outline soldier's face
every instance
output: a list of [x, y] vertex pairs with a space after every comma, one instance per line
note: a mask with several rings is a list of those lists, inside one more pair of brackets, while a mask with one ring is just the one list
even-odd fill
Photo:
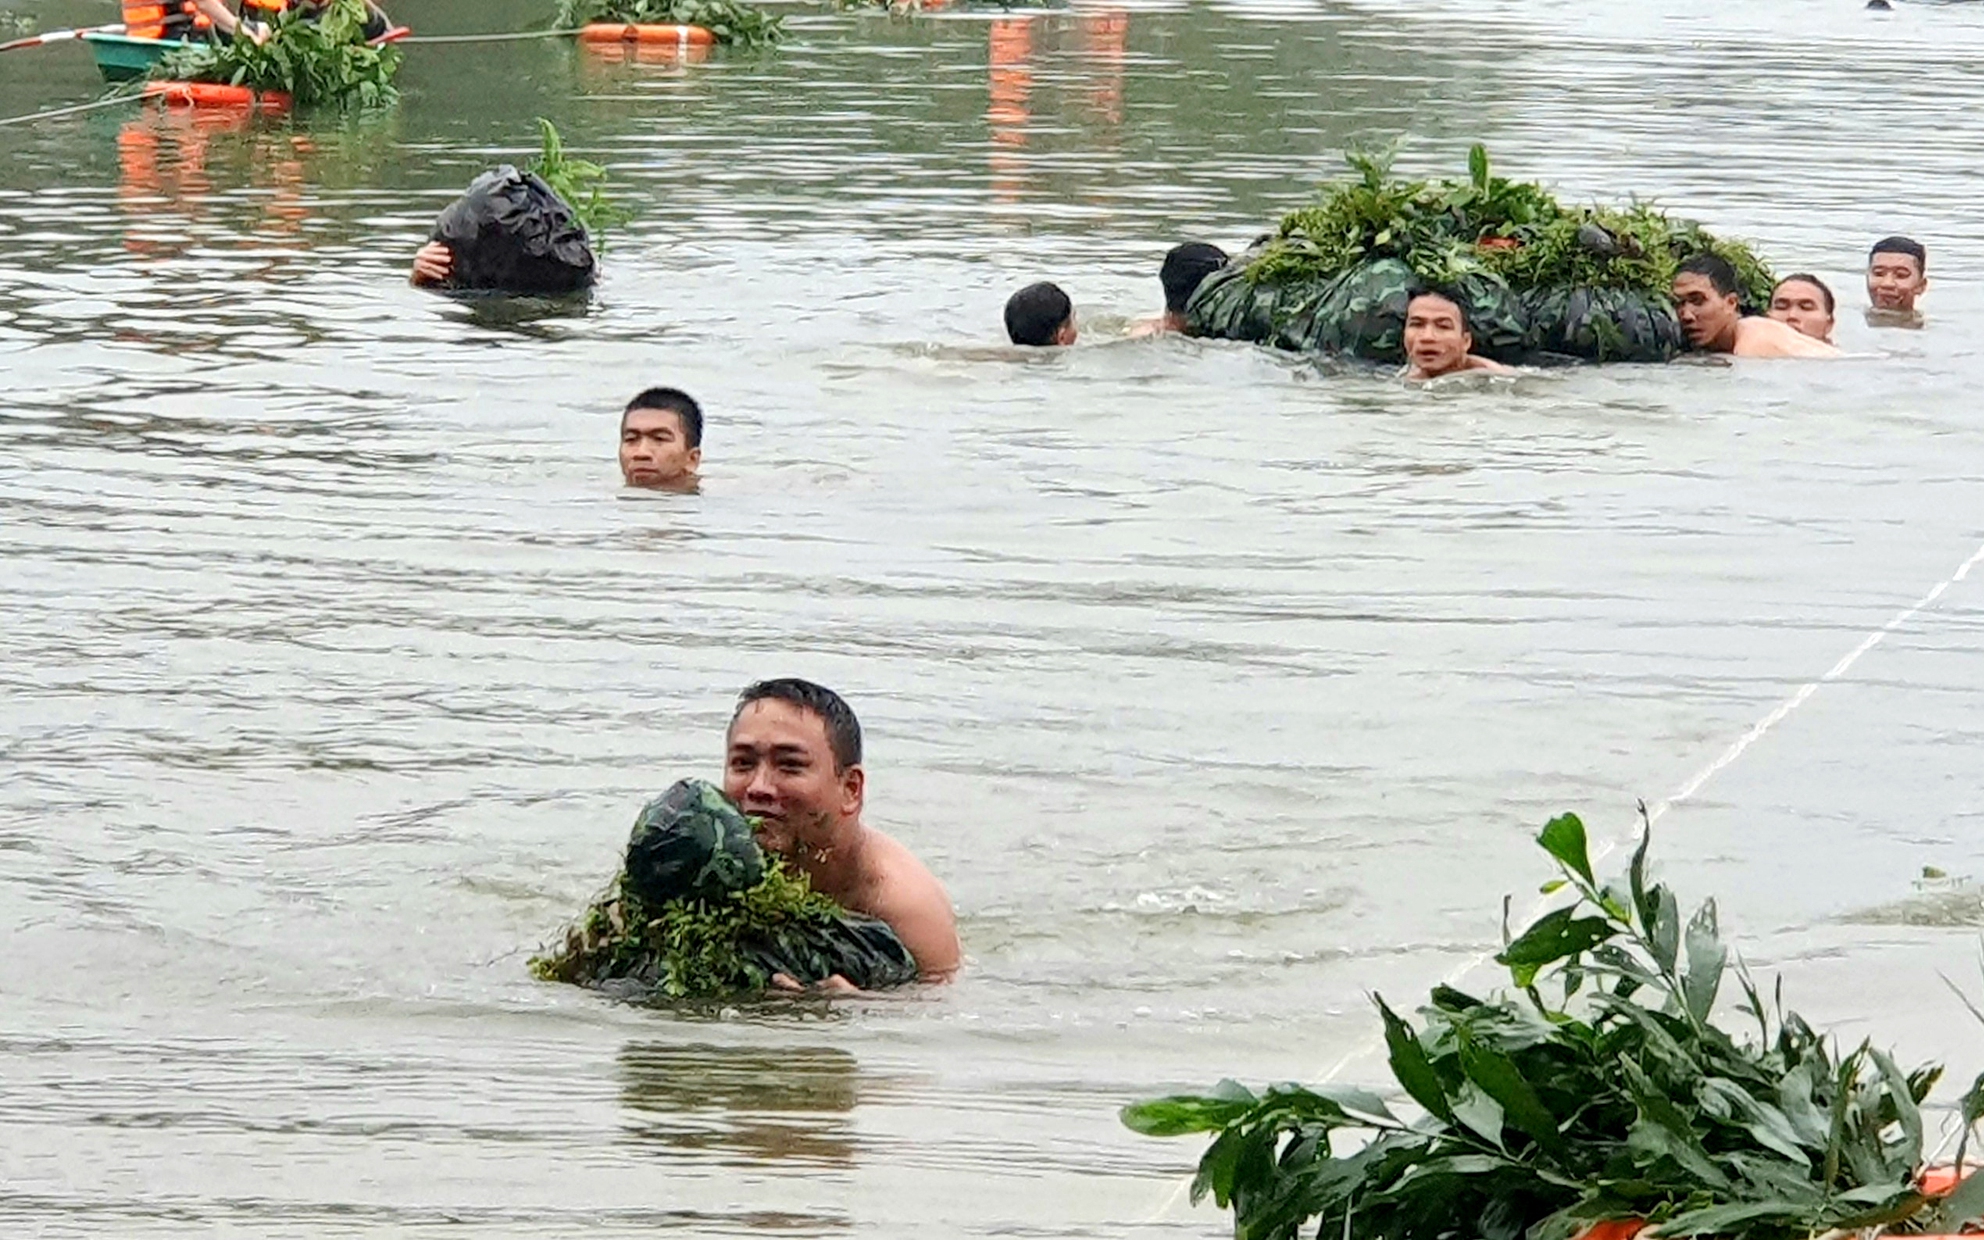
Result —
[[859, 818], [864, 780], [859, 765], [837, 772], [822, 718], [790, 703], [769, 699], [748, 703], [733, 721], [726, 743], [725, 793], [749, 815], [763, 819], [758, 836], [763, 847], [788, 854], [797, 846], [826, 847], [840, 822]]

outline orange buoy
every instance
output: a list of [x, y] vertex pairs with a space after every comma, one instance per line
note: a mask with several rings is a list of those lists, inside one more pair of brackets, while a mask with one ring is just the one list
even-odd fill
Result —
[[291, 96], [281, 92], [256, 92], [244, 86], [215, 83], [164, 80], [148, 82], [144, 89], [143, 97], [157, 100], [166, 106], [260, 108], [272, 111], [287, 111], [291, 104]]
[[1926, 1197], [1937, 1198], [1946, 1196], [1956, 1188], [1959, 1183], [1977, 1170], [1977, 1166], [1973, 1164], [1966, 1170], [1961, 1171], [1953, 1165], [1933, 1165], [1924, 1167], [1917, 1177], [1917, 1187]]
[[1608, 1220], [1594, 1224], [1578, 1236], [1578, 1240], [1631, 1240], [1648, 1225], [1644, 1219], [1627, 1218]]
[[716, 41], [714, 33], [706, 27], [677, 24], [640, 24], [592, 23], [582, 27], [578, 35], [582, 42], [596, 44], [608, 43], [673, 44], [680, 46], [712, 46]]

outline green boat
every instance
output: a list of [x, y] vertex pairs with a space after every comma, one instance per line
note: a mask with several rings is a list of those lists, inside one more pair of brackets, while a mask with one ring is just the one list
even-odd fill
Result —
[[115, 82], [146, 78], [155, 63], [171, 50], [187, 46], [187, 41], [136, 38], [118, 34], [91, 32], [81, 36], [92, 48], [99, 69], [106, 81]]

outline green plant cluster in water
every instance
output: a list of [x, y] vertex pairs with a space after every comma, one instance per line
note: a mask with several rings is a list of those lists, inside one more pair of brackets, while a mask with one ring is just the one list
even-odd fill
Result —
[[714, 899], [669, 901], [656, 907], [646, 903], [631, 889], [623, 871], [604, 897], [594, 902], [556, 950], [530, 960], [530, 970], [538, 979], [585, 985], [611, 979], [629, 979], [652, 986], [659, 994], [672, 998], [709, 998], [763, 991], [771, 982], [770, 972], [748, 945], [776, 937], [780, 929], [826, 926], [845, 914], [838, 904], [811, 889], [806, 876], [789, 872], [781, 858], [767, 854], [763, 878], [752, 887]]
[[[1973, 1175], [1941, 1201], [1918, 1192], [1914, 1178], [1924, 1159], [1923, 1101], [1942, 1069], [1906, 1071], [1868, 1042], [1844, 1053], [1738, 971], [1750, 1037], [1726, 1031], [1711, 1019], [1728, 964], [1712, 900], [1685, 919], [1672, 892], [1648, 881], [1645, 837], [1623, 879], [1602, 885], [1593, 876], [1583, 824], [1569, 814], [1549, 822], [1539, 838], [1564, 875], [1545, 892], [1568, 889], [1576, 898], [1508, 940], [1500, 956], [1515, 989], [1480, 999], [1446, 986], [1436, 987], [1416, 1029], [1378, 999], [1392, 1075], [1424, 1116], [1404, 1121], [1378, 1095], [1354, 1088], [1277, 1085], [1257, 1093], [1228, 1080], [1208, 1095], [1165, 1097], [1125, 1108], [1125, 1124], [1146, 1135], [1218, 1134], [1200, 1161], [1192, 1192], [1232, 1209], [1238, 1240], [1279, 1240], [1311, 1230], [1322, 1240], [1401, 1240], [1412, 1237], [1494, 1240], [1566, 1240], [1593, 1222], [1630, 1217], [1652, 1221], [1661, 1237], [1712, 1235], [1733, 1240], [1788, 1240], [1867, 1229], [1949, 1233], [1984, 1215], [1984, 1174]], [[1984, 1075], [1962, 1097], [1957, 1166], [1984, 1111]]]
[[257, 92], [286, 92], [298, 107], [370, 108], [390, 103], [398, 97], [391, 83], [401, 59], [397, 47], [367, 45], [363, 34], [368, 15], [363, 0], [331, 0], [318, 16], [306, 19], [298, 6], [292, 5], [276, 18], [268, 38], [259, 44], [245, 37], [196, 44], [167, 53], [152, 69], [153, 78], [245, 86]]
[[592, 240], [598, 242], [606, 229], [624, 223], [631, 216], [605, 193], [607, 172], [601, 165], [565, 154], [561, 137], [552, 122], [540, 117], [541, 153], [528, 168], [564, 199]]
[[591, 23], [689, 25], [710, 29], [718, 43], [750, 47], [768, 46], [784, 36], [783, 18], [733, 0], [558, 0], [553, 24], [560, 29], [574, 29]]
[[1768, 301], [1773, 281], [1767, 267], [1743, 243], [1713, 238], [1692, 221], [1674, 219], [1644, 203], [1624, 208], [1566, 207], [1541, 186], [1492, 175], [1486, 150], [1478, 144], [1471, 150], [1466, 180], [1400, 180], [1391, 174], [1391, 153], [1346, 155], [1353, 177], [1325, 188], [1318, 202], [1290, 213], [1247, 271], [1252, 283], [1282, 284], [1333, 276], [1374, 258], [1399, 257], [1423, 282], [1448, 287], [1474, 272], [1497, 275], [1516, 290], [1575, 286], [1623, 290], [1666, 298], [1679, 263], [1699, 250], [1710, 250], [1731, 261], [1743, 282], [1743, 302], [1760, 310]]

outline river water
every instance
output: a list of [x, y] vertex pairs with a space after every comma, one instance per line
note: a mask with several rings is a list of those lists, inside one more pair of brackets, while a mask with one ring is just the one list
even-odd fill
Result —
[[[611, 63], [555, 42], [410, 45], [399, 109], [382, 119], [245, 126], [115, 108], [0, 129], [0, 1231], [35, 1236], [653, 1235], [1218, 1235], [1224, 1221], [1178, 1200], [1196, 1144], [1137, 1139], [1113, 1118], [1125, 1100], [1221, 1078], [1383, 1080], [1366, 991], [1405, 1005], [1495, 947], [1503, 895], [1522, 913], [1548, 868], [1528, 837], [1562, 808], [1614, 843], [1762, 722], [1771, 726], [1659, 820], [1656, 856], [1687, 897], [1715, 895], [1745, 956], [1812, 1016], [1974, 1075], [1984, 1043], [1935, 974], [1981, 990], [1977, 750], [1984, 727], [1984, 570], [1947, 585], [1980, 544], [1977, 149], [1977, 8], [1760, 3], [1370, 2], [1257, 6], [1081, 5], [1069, 13], [902, 18], [798, 10], [785, 49], [688, 65]], [[1341, 149], [1404, 135], [1402, 168], [1449, 173], [1481, 139], [1502, 169], [1579, 197], [1651, 196], [1836, 282], [1847, 362], [1553, 372], [1502, 387], [1412, 391], [1223, 344], [1109, 338], [1157, 304], [1160, 255], [1186, 238], [1240, 246], [1337, 168]], [[886, 1001], [654, 1013], [531, 981], [523, 960], [606, 879], [638, 803], [681, 775], [714, 773], [730, 699], [747, 680], [787, 673], [840, 687], [869, 731], [870, 810], [950, 884], [971, 965], [953, 988]], [[405, 266], [435, 213], [482, 166], [528, 154], [539, 114], [610, 170], [633, 222], [614, 234], [590, 311], [557, 317], [462, 306], [406, 287]], [[708, 406], [706, 486], [696, 497], [623, 493], [612, 462], [618, 406], [651, 383], [684, 385]], [[1932, 248], [1926, 331], [1870, 330], [1855, 272], [1872, 238], [1899, 230]], [[1037, 277], [1071, 289], [1090, 335], [1065, 355], [1020, 358], [1000, 343], [1004, 296]], [[6, 54], [0, 114], [89, 101], [101, 86], [74, 45]], [[399, 0], [424, 36], [524, 29], [536, 3]], [[8, 0], [45, 26], [110, 19], [103, 3]], [[1891, 624], [1843, 673], [1801, 691]]]

